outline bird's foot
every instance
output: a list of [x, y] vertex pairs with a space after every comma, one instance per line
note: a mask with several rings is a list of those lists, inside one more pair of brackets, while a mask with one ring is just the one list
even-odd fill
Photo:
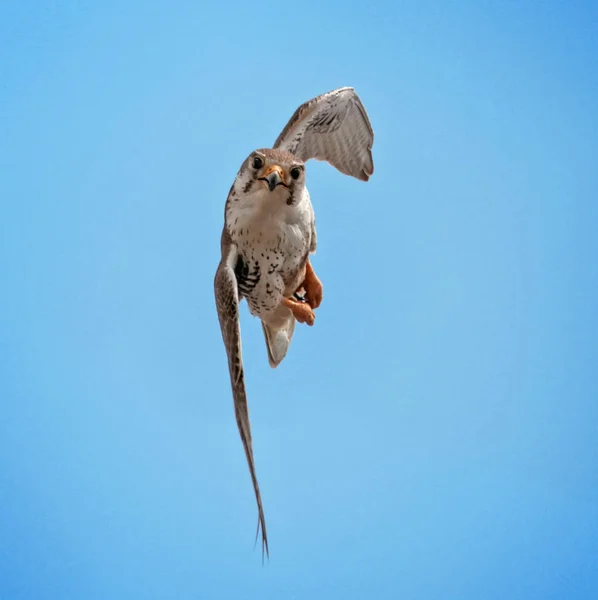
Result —
[[323, 287], [321, 282], [314, 271], [310, 261], [308, 260], [306, 264], [306, 269], [305, 278], [302, 286], [305, 290], [305, 298], [313, 310], [319, 307], [322, 301], [323, 295]]
[[310, 305], [306, 302], [301, 302], [291, 298], [283, 298], [283, 304], [291, 310], [296, 320], [300, 323], [305, 323], [309, 326], [313, 325], [315, 321], [315, 314]]

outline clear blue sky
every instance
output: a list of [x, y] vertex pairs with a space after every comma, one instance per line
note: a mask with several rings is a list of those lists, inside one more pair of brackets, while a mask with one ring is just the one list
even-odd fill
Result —
[[[1, 599], [236, 599], [582, 600], [598, 598], [598, 165], [598, 5], [594, 2], [330, 2], [60, 2], [13, 0], [0, 5], [0, 590]], [[326, 290], [315, 328], [299, 327], [290, 353], [278, 371], [269, 368], [261, 328], [243, 306], [242, 329], [256, 461], [269, 529], [271, 560], [262, 567], [260, 548], [253, 548], [257, 509], [236, 425], [212, 288], [226, 195], [240, 163], [252, 149], [270, 145], [299, 103], [344, 84], [357, 88], [375, 129], [375, 174], [367, 185], [343, 176], [327, 165], [309, 163], [307, 178], [318, 218], [319, 248], [313, 262]]]

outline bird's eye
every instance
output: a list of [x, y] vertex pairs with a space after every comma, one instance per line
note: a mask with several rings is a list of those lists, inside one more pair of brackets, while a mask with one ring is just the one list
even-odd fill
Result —
[[263, 165], [263, 161], [261, 157], [257, 156], [256, 155], [253, 159], [253, 160], [252, 164], [255, 169], [258, 169], [262, 167]]
[[300, 177], [301, 171], [298, 167], [297, 167], [290, 169], [290, 174], [292, 178], [296, 180], [297, 179]]

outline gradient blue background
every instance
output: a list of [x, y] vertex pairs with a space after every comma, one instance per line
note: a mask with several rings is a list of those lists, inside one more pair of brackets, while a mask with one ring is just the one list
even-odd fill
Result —
[[[598, 269], [598, 5], [594, 2], [303, 2], [56, 2], [4, 1], [0, 11], [0, 599], [260, 598], [321, 599], [594, 599], [598, 597]], [[308, 183], [318, 216], [319, 246], [314, 264], [326, 287], [315, 328], [299, 327], [287, 361], [275, 372], [268, 367], [261, 328], [243, 307], [242, 328], [255, 451], [270, 537], [271, 560], [262, 568], [259, 548], [253, 549], [257, 510], [236, 425], [212, 289], [226, 195], [240, 163], [253, 148], [270, 145], [300, 102], [342, 85], [356, 86], [375, 128], [375, 174], [367, 185], [341, 175], [324, 163], [308, 164]]]

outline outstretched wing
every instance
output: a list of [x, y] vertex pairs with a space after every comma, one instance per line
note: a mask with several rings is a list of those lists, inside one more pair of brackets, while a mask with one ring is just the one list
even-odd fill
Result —
[[237, 282], [234, 270], [238, 255], [236, 246], [230, 242], [226, 231], [223, 231], [222, 258], [216, 273], [214, 283], [216, 305], [224, 344], [226, 349], [237, 424], [245, 452], [253, 485], [258, 508], [258, 534], [261, 528], [262, 538], [262, 555], [269, 555], [265, 518], [262, 503], [261, 495], [255, 469], [247, 399], [244, 378], [239, 318], [239, 298]]
[[327, 161], [343, 173], [367, 182], [374, 169], [371, 150], [373, 145], [374, 135], [366, 110], [352, 87], [344, 87], [321, 95], [301, 105], [296, 111], [275, 142], [274, 147], [287, 150], [305, 162], [312, 158]]

